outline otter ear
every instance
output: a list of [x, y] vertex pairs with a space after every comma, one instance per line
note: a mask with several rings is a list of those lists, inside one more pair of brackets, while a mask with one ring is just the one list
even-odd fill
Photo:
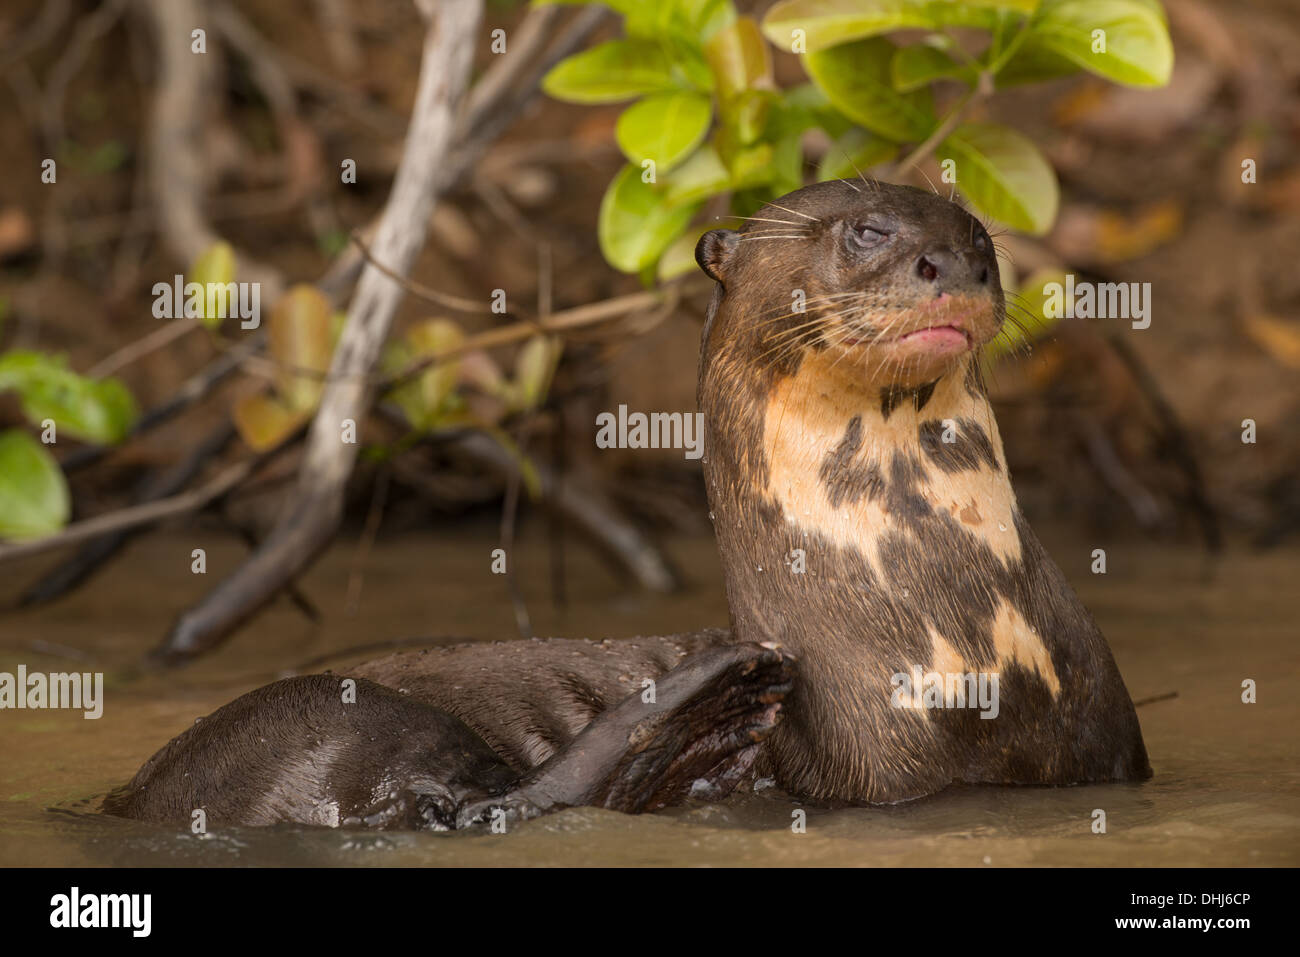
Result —
[[734, 252], [740, 236], [736, 231], [724, 229], [715, 229], [703, 234], [696, 247], [695, 258], [701, 269], [717, 282], [723, 283], [728, 264]]

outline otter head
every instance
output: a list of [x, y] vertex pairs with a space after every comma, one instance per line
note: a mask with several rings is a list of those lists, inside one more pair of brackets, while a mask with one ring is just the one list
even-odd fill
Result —
[[955, 369], [998, 334], [1006, 312], [993, 243], [984, 227], [962, 207], [924, 190], [873, 182], [838, 180], [811, 185], [764, 206], [739, 232], [719, 229], [706, 233], [697, 245], [696, 258], [702, 269], [720, 284], [703, 342], [705, 364], [729, 351], [728, 359], [754, 362], [786, 372], [811, 350], [823, 353], [834, 373], [868, 386], [914, 389]]

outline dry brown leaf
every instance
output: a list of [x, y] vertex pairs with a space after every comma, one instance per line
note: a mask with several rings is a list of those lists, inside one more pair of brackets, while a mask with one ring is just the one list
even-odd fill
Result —
[[1285, 320], [1272, 315], [1246, 315], [1242, 320], [1242, 325], [1248, 337], [1278, 361], [1292, 368], [1300, 369], [1300, 323]]
[[1118, 263], [1138, 258], [1176, 238], [1181, 233], [1184, 217], [1183, 205], [1179, 200], [1168, 199], [1146, 205], [1133, 214], [1078, 204], [1069, 205], [1061, 212], [1049, 244], [1064, 261], [1083, 265]]

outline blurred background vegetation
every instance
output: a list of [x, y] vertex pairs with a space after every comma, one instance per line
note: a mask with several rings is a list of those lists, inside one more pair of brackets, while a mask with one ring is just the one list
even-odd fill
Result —
[[[991, 358], [993, 397], [1017, 489], [1030, 520], [1059, 519], [1090, 533], [1149, 536], [1178, 545], [1272, 547], [1300, 533], [1300, 11], [1291, 0], [1123, 0], [976, 0], [963, 4], [675, 2], [552, 7], [546, 34], [580, 41], [476, 138], [483, 146], [438, 204], [375, 380], [378, 404], [361, 429], [362, 458], [347, 487], [348, 540], [446, 526], [450, 515], [489, 516], [509, 539], [518, 503], [545, 498], [556, 508], [547, 535], [576, 526], [646, 588], [669, 589], [677, 580], [659, 545], [678, 534], [708, 534], [700, 467], [672, 450], [596, 451], [594, 417], [604, 409], [693, 410], [699, 332], [710, 291], [689, 256], [700, 230], [819, 177], [876, 175], [945, 192], [942, 160], [957, 158], [961, 199], [997, 225], [1014, 322]], [[202, 520], [257, 543], [284, 504], [345, 312], [351, 282], [340, 264], [357, 260], [393, 183], [417, 83], [424, 23], [407, 0], [232, 0], [191, 3], [209, 25], [202, 86], [175, 77], [156, 49], [159, 1], [10, 0], [0, 22], [0, 131], [6, 174], [0, 181], [0, 464], [0, 538], [31, 538], [77, 521], [207, 488], [255, 454], [257, 469], [203, 502]], [[1042, 330], [1033, 290], [1062, 271], [1090, 281], [1152, 283], [1152, 326], [1138, 332], [1115, 320], [1065, 320]], [[175, 276], [263, 281], [263, 329], [254, 337], [217, 315], [158, 320], [152, 287]], [[47, 603], [90, 578], [125, 542], [94, 535], [54, 565], [6, 564], [20, 603]], [[158, 129], [169, 116], [197, 146], [180, 188], [161, 188], [150, 167], [173, 156]], [[526, 5], [489, 2], [474, 76], [488, 75], [493, 29], [515, 43]], [[1091, 17], [1107, 25], [1107, 57], [1078, 42]], [[538, 316], [571, 318], [565, 335], [540, 335]], [[790, 52], [791, 25], [808, 23], [806, 53]], [[59, 422], [55, 447], [38, 442], [45, 418]], [[45, 159], [57, 160], [57, 183], [40, 180]], [[583, 309], [612, 300], [625, 305], [594, 317]], [[1242, 444], [1244, 419], [1256, 422], [1257, 444]], [[1254, 160], [1256, 183], [1242, 183], [1244, 159]], [[492, 310], [493, 290], [504, 290], [507, 312]], [[341, 181], [344, 160], [355, 161], [355, 183]]]

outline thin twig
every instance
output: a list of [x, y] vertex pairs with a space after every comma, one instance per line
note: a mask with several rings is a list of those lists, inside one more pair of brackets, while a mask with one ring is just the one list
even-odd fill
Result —
[[[521, 639], [534, 637], [530, 616], [518, 584], [516, 556], [514, 552], [515, 532], [522, 475], [518, 468], [508, 473], [506, 491], [502, 505], [500, 528], [501, 547], [506, 557], [505, 584]], [[525, 455], [524, 445], [520, 442], [519, 455]]]
[[68, 85], [81, 67], [97, 41], [114, 26], [124, 11], [128, 0], [106, 0], [100, 6], [77, 22], [72, 36], [49, 75], [43, 100], [44, 132], [48, 150], [59, 150], [64, 140], [63, 105]]
[[430, 368], [475, 350], [491, 348], [524, 340], [539, 333], [559, 334], [589, 325], [623, 317], [630, 313], [661, 305], [682, 292], [679, 287], [669, 286], [664, 289], [630, 294], [554, 313], [548, 319], [530, 319], [491, 329], [467, 338], [460, 344], [415, 361], [391, 376], [381, 380], [380, 388], [386, 390], [409, 380]]
[[381, 468], [376, 478], [370, 505], [360, 539], [354, 555], [347, 586], [344, 612], [346, 617], [354, 617], [358, 613], [364, 577], [365, 565], [378, 533], [381, 524], [389, 486], [390, 472], [388, 468]]
[[201, 321], [195, 318], [184, 318], [175, 320], [128, 344], [99, 362], [86, 372], [87, 378], [98, 379], [111, 375], [122, 368], [186, 335], [193, 330], [201, 327]]
[[442, 307], [469, 313], [486, 314], [491, 312], [490, 305], [478, 301], [441, 292], [400, 274], [375, 258], [368, 246], [354, 231], [350, 238], [360, 252], [365, 261], [413, 295]]
[[1135, 708], [1139, 708], [1151, 704], [1167, 700], [1171, 700], [1177, 698], [1180, 694], [1176, 691], [1171, 691], [1135, 700], [1133, 704]]
[[[20, 596], [17, 603], [23, 607], [50, 602], [72, 591], [90, 579], [134, 537], [145, 529], [139, 525], [100, 536], [88, 541], [70, 557], [47, 573]], [[148, 473], [138, 484], [131, 498], [132, 504], [139, 505], [161, 500], [178, 493], [188, 485], [210, 460], [221, 454], [235, 436], [235, 430], [228, 420], [223, 420], [180, 460], [169, 467]]]
[[977, 85], [962, 96], [930, 135], [890, 171], [889, 178], [895, 180], [900, 179], [927, 158], [956, 128], [968, 110], [991, 95], [993, 91], [993, 84], [991, 74], [981, 72]]
[[194, 490], [164, 499], [118, 510], [71, 524], [58, 533], [37, 540], [0, 546], [0, 564], [28, 557], [106, 534], [160, 521], [197, 510], [230, 491], [252, 474], [265, 457], [257, 456], [239, 462], [227, 468], [206, 484]]
[[54, 37], [61, 28], [68, 15], [70, 8], [69, 0], [47, 0], [41, 6], [40, 15], [28, 30], [18, 40], [12, 47], [0, 54], [0, 71], [7, 71], [19, 61]]
[[[136, 437], [167, 421], [207, 395], [222, 381], [239, 368], [259, 346], [265, 336], [259, 332], [226, 351], [189, 379], [161, 405], [141, 415], [126, 438]], [[60, 466], [65, 473], [93, 465], [117, 447], [94, 445], [80, 448], [60, 459]]]

